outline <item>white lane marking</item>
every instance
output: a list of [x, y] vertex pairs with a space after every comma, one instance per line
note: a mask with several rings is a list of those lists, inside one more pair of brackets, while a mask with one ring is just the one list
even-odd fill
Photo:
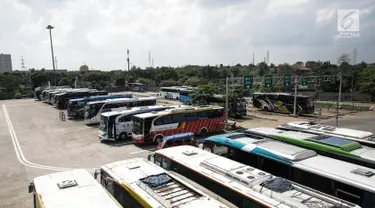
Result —
[[137, 154], [147, 152], [151, 152], [156, 150], [159, 148], [151, 148], [153, 149], [143, 150], [137, 151], [129, 153], [129, 154], [134, 155], [132, 154]]
[[[65, 171], [74, 169], [76, 168], [68, 168], [62, 167], [50, 166], [33, 163], [27, 160], [24, 155], [23, 153], [16, 134], [11, 121], [5, 105], [4, 103], [2, 106], [4, 115], [7, 123], [10, 135], [11, 136], [13, 145], [18, 161], [22, 164], [29, 167], [40, 169], [55, 171]], [[85, 168], [90, 171], [96, 170], [95, 169], [95, 168]]]

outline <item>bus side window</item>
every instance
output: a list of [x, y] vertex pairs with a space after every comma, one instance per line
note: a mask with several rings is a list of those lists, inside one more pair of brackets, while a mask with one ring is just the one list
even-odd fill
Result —
[[155, 154], [154, 157], [154, 163], [159, 166], [161, 166], [161, 156], [159, 154]]

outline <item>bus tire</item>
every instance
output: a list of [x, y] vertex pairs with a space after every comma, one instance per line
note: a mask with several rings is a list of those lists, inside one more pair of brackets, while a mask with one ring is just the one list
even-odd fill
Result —
[[269, 111], [269, 110], [268, 106], [264, 106], [263, 109], [265, 111]]
[[200, 131], [199, 135], [202, 136], [206, 136], [208, 132], [208, 129], [205, 127], [204, 127], [200, 129]]
[[119, 140], [126, 140], [127, 138], [127, 134], [125, 133], [121, 133], [119, 136]]
[[159, 135], [154, 138], [154, 142], [158, 144], [162, 142], [163, 140], [163, 136], [161, 135]]

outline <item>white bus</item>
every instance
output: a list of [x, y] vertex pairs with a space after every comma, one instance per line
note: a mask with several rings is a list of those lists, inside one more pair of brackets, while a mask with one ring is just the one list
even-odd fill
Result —
[[161, 207], [170, 208], [178, 207], [185, 208], [196, 208], [200, 207], [205, 208], [218, 208], [233, 207], [230, 203], [223, 200], [211, 198], [204, 192], [200, 190], [193, 185], [189, 184], [189, 180], [178, 176], [175, 174], [168, 172], [143, 158], [134, 158], [103, 165], [100, 170], [95, 171], [95, 179], [100, 173], [100, 179], [101, 183], [113, 196], [119, 203], [125, 207], [134, 208], [163, 208]]
[[232, 133], [212, 136], [205, 139], [202, 148], [235, 161], [240, 162], [253, 167], [258, 168], [273, 174], [339, 198], [359, 205], [362, 207], [375, 207], [375, 169], [369, 168], [355, 164], [319, 155], [315, 151], [288, 144], [262, 137], [249, 136], [247, 133]]
[[100, 101], [96, 101], [87, 103], [85, 110], [84, 118], [86, 124], [97, 124], [100, 122], [101, 114], [102, 113], [110, 111], [116, 111], [128, 109], [133, 107], [144, 106], [152, 106], [156, 104], [157, 98], [155, 97], [142, 97], [138, 98], [123, 98], [111, 99]]
[[203, 136], [208, 133], [220, 132], [224, 129], [225, 113], [223, 107], [213, 106], [191, 106], [189, 107], [170, 109], [163, 111], [138, 114], [133, 117], [133, 123], [132, 138], [134, 142], [141, 143], [149, 143], [153, 142], [160, 143], [165, 136], [169, 136], [175, 134], [191, 132], [195, 134]]
[[162, 111], [167, 109], [174, 108], [174, 106], [145, 106], [143, 107], [135, 107], [129, 110], [117, 111], [106, 112], [101, 114], [101, 117], [99, 131], [99, 138], [101, 141], [106, 140], [119, 140], [117, 139], [123, 140], [131, 137], [132, 133], [132, 128], [133, 124], [132, 117], [137, 114], [152, 112]]
[[29, 185], [29, 193], [33, 193], [33, 208], [71, 208], [75, 207], [106, 208], [120, 208], [122, 207], [94, 178], [90, 173], [83, 169], [77, 169], [69, 171], [53, 173], [35, 178]]
[[274, 176], [266, 172], [257, 169], [195, 147], [189, 146], [176, 146], [157, 151], [149, 156], [149, 160], [162, 167], [172, 172], [176, 172], [209, 189], [239, 207], [247, 208], [269, 207], [286, 208], [331, 207], [329, 208], [339, 207], [346, 208], [359, 206], [301, 185], [280, 177]]
[[179, 100], [180, 96], [180, 90], [187, 90], [187, 88], [181, 87], [161, 87], [160, 90], [160, 96], [166, 99], [168, 99]]
[[375, 137], [373, 133], [371, 132], [353, 129], [345, 128], [341, 128], [307, 121], [297, 121], [293, 122], [290, 122], [279, 126], [278, 128], [282, 129], [298, 131], [316, 134], [320, 135], [323, 134], [332, 136], [336, 136], [344, 138], [351, 140], [356, 141], [365, 145], [370, 146], [375, 148]]

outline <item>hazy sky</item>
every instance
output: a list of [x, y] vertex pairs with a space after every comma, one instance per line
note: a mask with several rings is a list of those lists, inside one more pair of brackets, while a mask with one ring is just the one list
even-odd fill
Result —
[[[54, 45], [58, 68], [77, 69], [83, 62], [91, 68], [105, 70], [126, 68], [126, 49], [129, 48], [131, 63], [138, 66], [144, 67], [149, 65], [148, 51], [151, 51], [155, 66], [167, 65], [178, 66], [189, 64], [210, 65], [223, 64], [228, 65], [240, 63], [247, 64], [252, 63], [252, 54], [255, 53], [255, 62], [263, 61], [268, 49], [270, 53], [270, 62], [278, 64], [285, 62], [293, 63], [297, 61], [316, 60], [329, 60], [336, 63], [339, 55], [343, 53], [350, 53], [357, 47], [357, 61], [375, 62], [375, 0], [370, 0], [0, 0], [0, 53], [12, 53], [14, 69], [20, 69], [22, 55], [28, 68], [52, 68], [48, 31], [44, 28], [49, 24], [55, 26], [53, 33]], [[360, 38], [337, 38], [337, 9], [360, 9]]]

